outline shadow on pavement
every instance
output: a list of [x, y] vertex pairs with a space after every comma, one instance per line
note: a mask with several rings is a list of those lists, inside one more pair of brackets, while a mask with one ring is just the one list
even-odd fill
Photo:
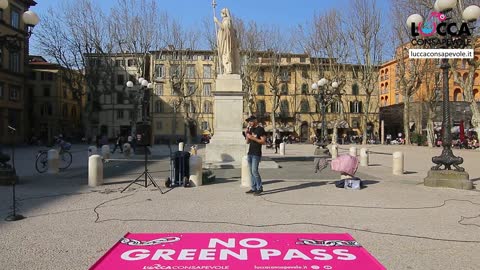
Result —
[[264, 191], [262, 194], [269, 195], [282, 192], [286, 192], [290, 191], [303, 189], [307, 188], [316, 187], [324, 185], [325, 185], [330, 181], [323, 181], [319, 182], [309, 182], [296, 185], [292, 186], [275, 189], [269, 190]]
[[223, 184], [235, 182], [238, 182], [238, 180], [234, 180], [230, 178], [216, 178], [215, 181], [207, 183], [203, 183], [204, 186], [219, 184]]
[[268, 180], [266, 181], [262, 181], [262, 184], [265, 185], [278, 183], [285, 182], [284, 180]]

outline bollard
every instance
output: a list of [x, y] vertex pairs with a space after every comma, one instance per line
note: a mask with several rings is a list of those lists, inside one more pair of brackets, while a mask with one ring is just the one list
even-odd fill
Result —
[[178, 146], [179, 151], [184, 151], [184, 143], [182, 142], [180, 142]]
[[88, 186], [91, 187], [96, 187], [102, 185], [103, 185], [103, 167], [102, 156], [98, 155], [93, 155], [89, 157], [88, 168]]
[[392, 167], [394, 176], [395, 175], [402, 175], [404, 172], [404, 156], [402, 152], [394, 152], [393, 155], [393, 165]]
[[280, 143], [280, 155], [285, 155], [285, 150], [286, 146], [285, 143], [281, 142], [283, 143]]
[[356, 155], [357, 149], [356, 147], [350, 147], [349, 152], [350, 155], [356, 157], [357, 153]]
[[361, 148], [360, 153], [360, 166], [368, 166], [369, 162], [369, 156], [367, 148]]
[[103, 145], [101, 149], [102, 156], [105, 160], [110, 158], [110, 149], [109, 145]]
[[98, 149], [97, 148], [96, 146], [89, 146], [88, 149], [88, 156], [91, 157], [89, 156], [97, 154]]
[[250, 168], [248, 162], [248, 157], [246, 156], [245, 155], [242, 159], [241, 179], [241, 187], [251, 187], [252, 185], [251, 181]]
[[53, 149], [52, 149], [48, 151], [48, 173], [51, 174], [58, 174], [59, 172], [59, 154], [57, 150]]
[[334, 144], [331, 147], [331, 153], [332, 159], [334, 159], [338, 157], [338, 145]]
[[203, 170], [202, 165], [202, 159], [199, 155], [194, 155], [189, 158], [190, 178], [189, 177], [190, 181], [192, 187], [197, 187], [202, 185], [203, 184], [202, 179], [203, 175], [202, 174]]
[[123, 146], [123, 153], [126, 158], [127, 158], [131, 157], [132, 151], [132, 149], [130, 143], [125, 143]]

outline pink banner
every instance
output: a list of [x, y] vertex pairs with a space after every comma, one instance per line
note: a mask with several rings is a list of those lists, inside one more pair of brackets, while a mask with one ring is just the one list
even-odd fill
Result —
[[131, 270], [142, 269], [180, 269], [225, 270], [288, 269], [339, 270], [366, 269], [371, 270], [386, 269], [358, 243], [348, 234], [320, 234], [246, 233], [198, 233], [136, 234], [128, 233], [96, 263], [90, 268], [95, 270], [112, 269], [127, 269]]

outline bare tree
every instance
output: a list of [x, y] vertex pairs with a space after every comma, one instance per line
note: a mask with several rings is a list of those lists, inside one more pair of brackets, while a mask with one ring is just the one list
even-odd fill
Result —
[[[326, 106], [338, 109], [339, 116], [333, 120], [333, 129], [332, 142], [336, 144], [338, 136], [338, 132], [337, 128], [340, 122], [345, 120], [343, 99], [342, 98], [346, 93], [345, 88], [348, 78], [348, 65], [344, 64], [349, 60], [349, 51], [348, 44], [346, 39], [347, 35], [344, 23], [341, 19], [341, 15], [335, 10], [330, 10], [322, 14], [315, 14], [313, 18], [313, 22], [304, 26], [299, 26], [298, 33], [301, 38], [298, 38], [300, 47], [312, 58], [311, 62], [319, 77], [325, 77], [330, 83], [337, 82], [337, 88], [330, 88], [331, 97]], [[317, 103], [319, 102], [320, 94], [315, 93]], [[330, 29], [325, 32], [325, 28]], [[326, 115], [321, 116], [326, 118]]]
[[435, 139], [434, 122], [437, 115], [437, 107], [440, 103], [442, 97], [441, 88], [442, 82], [441, 74], [432, 59], [425, 59], [424, 71], [422, 75], [422, 85], [425, 91], [417, 93], [419, 100], [423, 101], [427, 110], [427, 142], [429, 147], [435, 147]]
[[[152, 82], [154, 78], [150, 78], [149, 65], [150, 67], [150, 55], [151, 51], [159, 51], [167, 45], [165, 41], [169, 28], [169, 21], [170, 19], [166, 13], [160, 10], [156, 0], [118, 0], [115, 6], [111, 9], [110, 13], [109, 24], [111, 28], [111, 37], [112, 41], [115, 46], [115, 50], [122, 59], [128, 58], [134, 60], [132, 65], [136, 70], [135, 78], [137, 79], [142, 77]], [[133, 105], [132, 126], [132, 132], [135, 132], [140, 104], [139, 100], [133, 95], [128, 95], [131, 104]], [[126, 85], [116, 94], [124, 94], [119, 92], [126, 92]], [[128, 75], [127, 65], [124, 65], [124, 72]]]
[[362, 127], [363, 135], [362, 144], [367, 144], [367, 126], [372, 110], [372, 96], [376, 95], [378, 87], [378, 67], [381, 62], [384, 48], [384, 34], [382, 14], [377, 5], [377, 2], [373, 0], [351, 0], [351, 11], [347, 16], [348, 37], [351, 39], [351, 47], [353, 51], [354, 60], [358, 66], [354, 71], [360, 85], [366, 96], [364, 115], [364, 121], [362, 121]]
[[410, 41], [409, 34], [410, 30], [405, 23], [405, 19], [410, 15], [408, 7], [404, 1], [394, 1], [391, 12], [392, 13], [391, 17], [394, 18], [392, 44], [395, 49], [394, 58], [396, 62], [396, 84], [402, 97], [402, 101], [404, 106], [403, 113], [403, 131], [406, 145], [411, 144], [410, 135], [410, 121], [411, 103], [415, 94], [420, 88], [422, 78], [424, 74], [425, 66], [427, 62], [422, 59], [409, 59], [408, 55], [408, 51], [410, 47]]
[[112, 28], [112, 37], [118, 51], [123, 54], [131, 53], [137, 60], [136, 66], [138, 76], [147, 78], [146, 70], [149, 63], [147, 61], [150, 51], [157, 50], [165, 46], [165, 40], [164, 35], [168, 34], [163, 31], [168, 31], [168, 15], [160, 11], [156, 1], [152, 0], [117, 0], [117, 4], [111, 9], [111, 13], [110, 20]]
[[[480, 67], [480, 61], [478, 57], [477, 58], [465, 59], [464, 61], [467, 71], [465, 72], [466, 76], [459, 76], [458, 70], [461, 59], [454, 59], [450, 60], [452, 77], [453, 77], [455, 82], [460, 85], [463, 91], [465, 101], [469, 102], [472, 113], [472, 124], [475, 128], [478, 135], [480, 131], [480, 109], [474, 98], [473, 88], [475, 72]], [[399, 6], [404, 16], [404, 21], [411, 14], [418, 13], [426, 17], [430, 11], [434, 10], [434, 2], [429, 0], [400, 0], [398, 1], [392, 1], [394, 4]], [[465, 7], [469, 5], [478, 4], [478, 1], [472, 0], [458, 0], [456, 8], [449, 13], [449, 17], [451, 17], [451, 22], [456, 22], [459, 26], [463, 21], [461, 16]], [[474, 49], [477, 54], [480, 49], [479, 29], [477, 27], [470, 37], [471, 41], [468, 48]], [[430, 70], [434, 68], [430, 65], [428, 65]], [[435, 95], [433, 101], [439, 96]]]
[[[282, 61], [282, 55], [289, 52], [291, 49], [287, 43], [288, 38], [277, 27], [273, 27], [264, 31], [264, 47], [268, 49], [259, 55], [259, 63], [262, 70], [268, 71], [269, 75], [267, 82], [270, 92], [272, 96], [270, 100], [271, 109], [270, 118], [273, 130], [273, 138], [276, 138], [276, 131], [277, 127], [276, 123], [278, 114], [277, 113], [281, 106], [282, 101], [281, 96], [287, 94], [288, 89], [287, 82], [290, 81], [290, 65]], [[285, 114], [285, 110], [289, 111], [289, 108], [283, 108], [282, 110]]]
[[192, 138], [187, 130], [192, 124], [197, 122], [196, 116], [198, 118], [197, 107], [199, 110], [202, 106], [200, 97], [201, 95], [200, 89], [201, 77], [193, 62], [195, 53], [198, 46], [199, 36], [199, 32], [192, 29], [184, 29], [176, 20], [171, 20], [168, 27], [168, 35], [165, 40], [169, 44], [168, 48], [167, 61], [170, 71], [168, 76], [170, 84], [172, 88], [174, 97], [170, 102], [174, 112], [174, 123], [172, 132], [175, 136], [176, 124], [176, 117], [179, 112], [183, 113], [184, 131], [184, 135], [189, 144]]
[[[470, 102], [469, 103], [472, 114], [471, 122], [478, 136], [480, 136], [480, 107], [474, 95], [474, 88], [475, 72], [480, 68], [480, 57], [477, 56], [480, 52], [480, 28], [476, 28], [471, 24], [472, 35], [468, 37], [471, 41], [467, 48], [475, 51], [476, 58], [459, 59], [455, 59], [451, 60], [451, 71], [453, 74], [454, 80], [463, 90], [464, 101]], [[478, 1], [465, 0], [464, 2], [460, 0], [457, 4], [457, 8], [452, 11], [453, 15], [453, 21], [459, 25], [464, 22], [461, 15], [464, 9], [469, 5], [475, 4], [478, 5]], [[462, 60], [462, 67], [467, 70], [462, 77], [457, 71]]]
[[[83, 96], [88, 95], [89, 102], [86, 107], [86, 114], [83, 118], [87, 136], [91, 135], [90, 123], [97, 121], [94, 117], [94, 113], [101, 110], [99, 98], [109, 88], [102, 88], [100, 83], [107, 83], [112, 79], [105, 76], [109, 74], [109, 55], [114, 48], [109, 37], [109, 25], [106, 16], [102, 13], [100, 8], [94, 5], [91, 0], [80, 0], [76, 1], [65, 2], [63, 8], [49, 9], [36, 33], [39, 43], [39, 49], [47, 57], [53, 59], [65, 69], [63, 73], [64, 80], [68, 85], [77, 101], [81, 104]], [[93, 54], [97, 55], [96, 59], [88, 58]]]
[[255, 93], [254, 86], [257, 79], [258, 73], [262, 67], [258, 64], [259, 56], [259, 52], [265, 49], [264, 47], [265, 41], [265, 30], [258, 26], [256, 22], [251, 21], [246, 24], [243, 20], [236, 19], [237, 32], [239, 36], [241, 52], [241, 74], [243, 90], [245, 92], [244, 101], [249, 115], [253, 114], [255, 106]]

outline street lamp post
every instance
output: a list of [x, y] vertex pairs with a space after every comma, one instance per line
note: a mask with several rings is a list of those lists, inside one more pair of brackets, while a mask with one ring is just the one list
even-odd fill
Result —
[[[147, 122], [150, 120], [148, 114], [148, 107], [150, 99], [150, 94], [149, 90], [153, 88], [153, 84], [148, 82], [149, 81], [141, 77], [138, 80], [140, 87], [139, 89], [134, 89], [134, 84], [132, 81], [128, 81], [126, 84], [130, 94], [132, 94], [137, 104], [139, 103], [141, 106], [142, 118], [141, 122]], [[137, 113], [136, 111], [135, 114]]]
[[332, 100], [336, 98], [338, 94], [336, 90], [337, 90], [338, 86], [338, 82], [334, 81], [331, 85], [328, 85], [328, 79], [322, 78], [317, 82], [312, 84], [312, 89], [316, 92], [315, 95], [317, 102], [321, 106], [322, 122], [321, 132], [319, 140], [316, 143], [317, 149], [321, 148], [325, 149], [326, 145], [328, 145], [328, 142], [326, 128], [326, 107]]
[[[432, 157], [432, 162], [436, 164], [429, 172], [427, 177], [423, 183], [427, 186], [435, 186], [450, 187], [462, 189], [472, 189], [473, 186], [465, 169], [459, 166], [463, 163], [463, 158], [454, 155], [452, 150], [451, 125], [451, 117], [449, 95], [449, 70], [451, 67], [447, 58], [442, 58], [440, 66], [443, 78], [442, 126], [443, 132], [442, 137], [442, 154], [439, 156]], [[435, 11], [442, 13], [443, 19], [447, 25], [450, 24], [451, 16], [451, 12], [457, 5], [457, 0], [436, 0], [434, 7]], [[441, 49], [458, 48], [458, 44], [468, 44], [466, 35], [454, 35], [448, 30], [445, 37], [453, 42], [443, 42], [435, 47]], [[469, 6], [462, 13], [463, 21], [467, 23], [469, 28], [473, 29], [474, 23], [480, 16], [480, 8], [477, 6]], [[407, 22], [407, 26], [413, 28], [413, 25], [420, 25], [424, 21], [422, 16], [418, 14], [413, 14], [408, 17]], [[449, 30], [452, 27], [447, 26]], [[458, 26], [454, 27], [458, 30]], [[441, 169], [442, 165], [445, 168]]]
[[[141, 124], [149, 124], [151, 119], [150, 120], [149, 112], [150, 110], [149, 105], [151, 94], [151, 89], [153, 88], [153, 84], [148, 82], [149, 81], [141, 77], [138, 81], [140, 88], [138, 89], [134, 89], [134, 83], [131, 81], [127, 81], [126, 85], [135, 102], [134, 104], [141, 104]], [[139, 112], [135, 109], [135, 115]], [[135, 126], [139, 125], [135, 122]], [[135, 116], [134, 119], [138, 118]], [[137, 148], [134, 149], [137, 150]]]

